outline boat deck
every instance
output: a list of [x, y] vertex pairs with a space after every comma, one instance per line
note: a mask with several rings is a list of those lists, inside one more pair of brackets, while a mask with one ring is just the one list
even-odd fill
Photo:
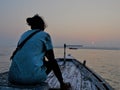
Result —
[[[73, 90], [98, 90], [96, 86], [90, 81], [88, 77], [84, 77], [87, 75], [84, 75], [88, 73], [84, 72], [80, 72], [83, 70], [80, 71], [80, 70], [77, 65], [76, 66], [73, 62], [69, 61], [66, 61], [65, 65], [63, 65], [63, 62], [58, 62], [61, 70], [62, 71], [62, 75], [64, 79], [65, 82], [70, 82], [72, 88], [70, 89]], [[55, 76], [54, 77], [54, 73], [52, 72], [48, 75], [48, 79], [46, 80], [51, 88], [59, 88], [59, 83]]]
[[[58, 63], [60, 67], [62, 74], [63, 77], [65, 82], [70, 82], [71, 86], [71, 89], [69, 90], [113, 90], [111, 86], [101, 77], [97, 74], [91, 70], [86, 66], [85, 67], [85, 63], [83, 64], [78, 61], [75, 59], [67, 59], [65, 63], [65, 65], [63, 61], [64, 61], [63, 57], [61, 60], [59, 57]], [[59, 83], [55, 76], [54, 77], [54, 73], [52, 72], [48, 75], [48, 79], [46, 80], [51, 88], [59, 88]]]

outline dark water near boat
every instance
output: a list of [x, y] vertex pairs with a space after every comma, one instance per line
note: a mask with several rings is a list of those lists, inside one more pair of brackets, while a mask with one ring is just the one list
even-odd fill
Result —
[[[87, 66], [93, 70], [101, 76], [116, 90], [120, 90], [120, 50], [112, 50], [90, 49], [79, 49], [75, 50], [67, 50], [67, 53], [70, 54], [80, 61], [83, 62], [85, 59], [87, 62]], [[10, 48], [6, 47], [0, 47], [0, 72], [3, 72], [8, 71], [10, 65], [10, 61], [9, 58], [12, 52], [15, 48], [13, 47]], [[63, 48], [55, 48], [54, 50], [56, 59], [58, 57], [63, 57], [64, 53], [63, 55]]]

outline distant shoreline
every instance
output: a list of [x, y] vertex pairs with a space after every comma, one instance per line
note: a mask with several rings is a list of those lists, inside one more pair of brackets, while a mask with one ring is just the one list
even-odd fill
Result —
[[[96, 47], [88, 46], [85, 46], [81, 47], [74, 47], [78, 49], [75, 50], [80, 49], [93, 49], [106, 50], [120, 50], [120, 47]], [[8, 47], [12, 48], [16, 48], [15, 44], [14, 46], [0, 46], [0, 48], [10, 48]], [[54, 46], [54, 48], [64, 48], [64, 46]]]
[[108, 50], [120, 50], [120, 48], [108, 47], [84, 47], [80, 49], [95, 49]]
[[[120, 50], [120, 48], [116, 47], [81, 47], [77, 49], [93, 49], [106, 50]], [[53, 48], [65, 48], [62, 46], [56, 46]]]

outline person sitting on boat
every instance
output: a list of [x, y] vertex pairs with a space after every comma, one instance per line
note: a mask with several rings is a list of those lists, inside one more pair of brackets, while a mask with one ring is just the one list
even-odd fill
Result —
[[[11, 66], [10, 66], [8, 78], [9, 82], [13, 83], [14, 84], [31, 85], [38, 84], [45, 81], [47, 77], [47, 75], [52, 69], [57, 78], [60, 83], [61, 88], [66, 88], [64, 87], [68, 84], [63, 82], [63, 78], [59, 67], [56, 60], [55, 60], [53, 48], [52, 42], [49, 34], [43, 30], [47, 27], [46, 26], [44, 21], [39, 15], [35, 15], [35, 16], [27, 18], [26, 20], [28, 24], [31, 28], [31, 30], [26, 31], [21, 37], [18, 43], [18, 45], [24, 41], [25, 39], [26, 38], [32, 33], [39, 30], [39, 32], [33, 36], [28, 40], [27, 41], [21, 49], [17, 51], [17, 52], [12, 59]], [[45, 61], [45, 56], [48, 60], [49, 61]]]

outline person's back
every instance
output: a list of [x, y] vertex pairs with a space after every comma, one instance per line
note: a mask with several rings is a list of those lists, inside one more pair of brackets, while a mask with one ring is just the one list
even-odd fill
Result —
[[[15, 81], [14, 80], [20, 83], [25, 83], [30, 84], [35, 83], [39, 83], [45, 80], [46, 78], [46, 72], [45, 74], [46, 69], [44, 65], [43, 64], [43, 57], [44, 59], [46, 49], [52, 49], [52, 45], [49, 40], [51, 40], [50, 39], [49, 35], [45, 32], [43, 31], [41, 31], [38, 33], [29, 40], [26, 43], [22, 49], [17, 52], [12, 61], [12, 65], [11, 65], [9, 78], [13, 78], [9, 80], [11, 81]], [[20, 39], [18, 44], [19, 44], [27, 37], [32, 33], [36, 31], [37, 30], [30, 30], [26, 32], [22, 35], [21, 39]], [[15, 67], [13, 66], [16, 65]], [[15, 72], [13, 73], [10, 72]], [[47, 38], [48, 40], [46, 40]]]

